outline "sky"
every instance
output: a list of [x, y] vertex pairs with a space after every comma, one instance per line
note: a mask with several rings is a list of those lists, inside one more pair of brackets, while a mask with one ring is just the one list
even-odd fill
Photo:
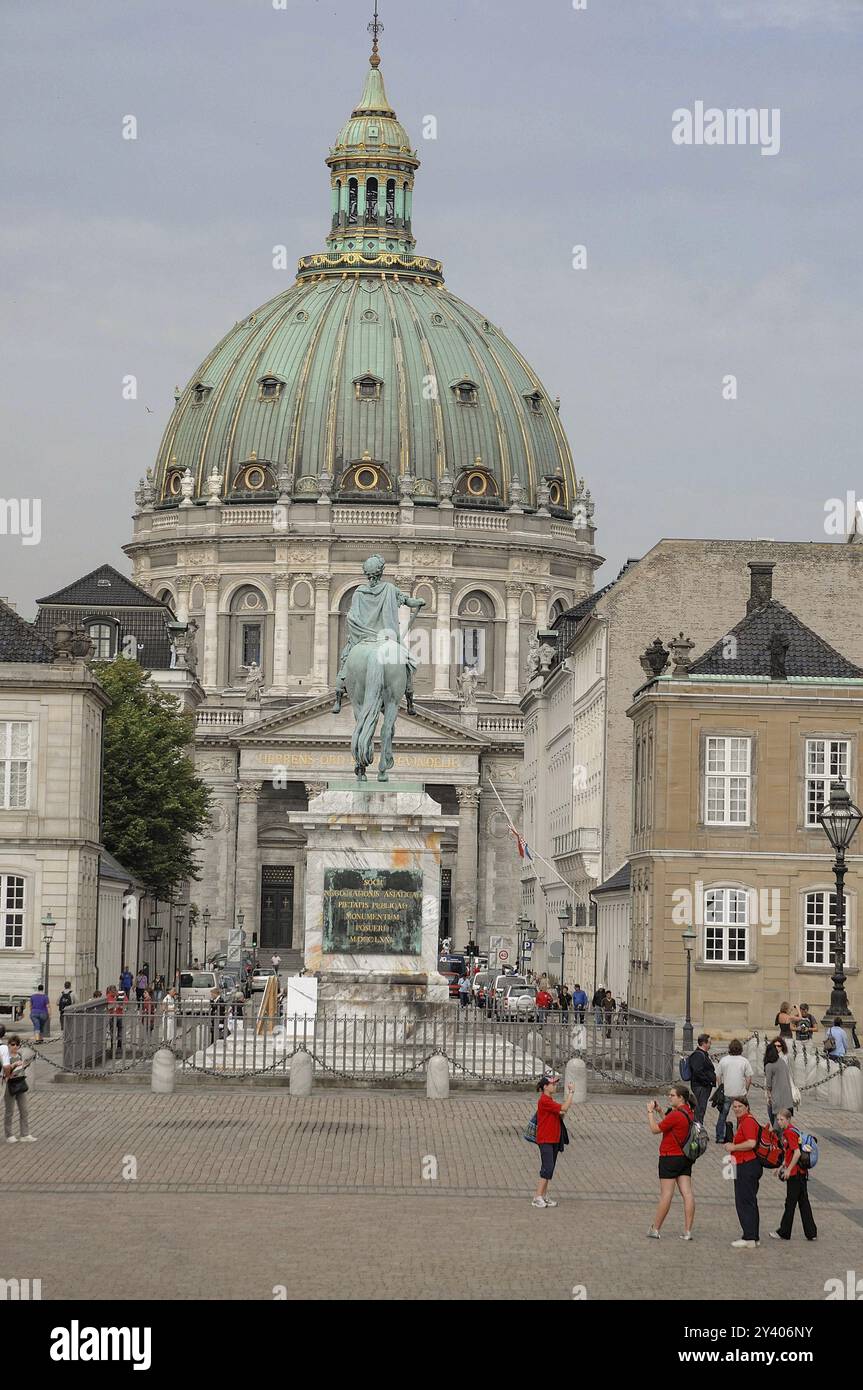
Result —
[[[577, 467], [595, 500], [601, 583], [665, 536], [842, 540], [824, 529], [829, 499], [860, 493], [861, 205], [860, 79], [863, 0], [381, 0], [381, 50], [388, 95], [421, 155], [413, 206], [417, 251], [443, 260], [447, 285], [510, 335], [560, 406]], [[0, 379], [0, 591], [32, 618], [37, 599], [107, 561], [129, 573], [121, 547], [130, 537], [134, 488], [155, 455], [174, 395], [229, 326], [291, 283], [296, 257], [323, 248], [329, 220], [328, 149], [363, 88], [373, 0], [4, 0], [0, 24], [2, 319], [7, 350]], [[756, 143], [717, 142], [733, 126], [708, 114], [737, 108], [763, 112]], [[273, 245], [287, 246], [290, 271], [273, 269]], [[437, 139], [421, 136], [428, 115], [436, 116]], [[135, 116], [137, 139], [122, 138], [126, 117]], [[137, 379], [137, 398], [123, 397], [128, 376]]]

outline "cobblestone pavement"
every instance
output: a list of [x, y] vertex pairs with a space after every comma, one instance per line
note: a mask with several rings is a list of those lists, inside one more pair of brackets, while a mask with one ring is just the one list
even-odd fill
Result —
[[824, 1281], [863, 1266], [863, 1117], [813, 1105], [804, 1118], [821, 1139], [822, 1157], [810, 1187], [821, 1237], [806, 1249], [797, 1230], [793, 1247], [766, 1239], [781, 1212], [783, 1189], [771, 1174], [761, 1180], [763, 1245], [757, 1251], [733, 1251], [729, 1244], [738, 1234], [731, 1183], [722, 1177], [722, 1149], [713, 1145], [695, 1168], [696, 1240], [681, 1243], [682, 1213], [677, 1198], [660, 1243], [645, 1238], [656, 1197], [656, 1139], [648, 1132], [643, 1098], [597, 1096], [569, 1113], [571, 1140], [552, 1186], [561, 1206], [543, 1211], [530, 1207], [539, 1156], [520, 1136], [534, 1106], [531, 1093], [463, 1095], [431, 1103], [422, 1094], [329, 1090], [302, 1100], [282, 1090], [185, 1089], [165, 1098], [144, 1089], [97, 1084], [52, 1085], [40, 1067], [31, 1099], [31, 1122], [39, 1144], [3, 1146], [0, 1188], [0, 1277], [42, 1278], [44, 1298], [273, 1298], [275, 1288], [293, 1297], [570, 1299], [583, 1288], [587, 1299], [713, 1299], [774, 1296], [777, 1269], [786, 1300], [824, 1298]]

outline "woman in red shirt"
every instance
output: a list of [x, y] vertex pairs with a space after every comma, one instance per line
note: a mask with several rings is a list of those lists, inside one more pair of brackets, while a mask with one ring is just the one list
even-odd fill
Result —
[[694, 1101], [688, 1087], [676, 1083], [668, 1092], [669, 1109], [661, 1120], [656, 1119], [660, 1108], [657, 1101], [651, 1100], [647, 1107], [649, 1127], [653, 1133], [662, 1135], [659, 1151], [660, 1196], [653, 1223], [647, 1234], [649, 1238], [659, 1239], [661, 1227], [669, 1211], [676, 1186], [682, 1197], [684, 1206], [684, 1231], [680, 1239], [691, 1240], [695, 1206], [691, 1183], [692, 1161], [685, 1156], [683, 1146], [688, 1136], [694, 1117]]
[[724, 1145], [726, 1152], [732, 1156], [736, 1165], [733, 1182], [736, 1209], [742, 1230], [742, 1236], [731, 1243], [734, 1248], [756, 1248], [759, 1244], [759, 1214], [757, 1194], [763, 1167], [755, 1151], [761, 1126], [751, 1113], [747, 1099], [738, 1098], [733, 1101], [731, 1109], [737, 1125], [733, 1141]]
[[537, 1089], [540, 1093], [537, 1108], [536, 1142], [539, 1147], [541, 1158], [540, 1178], [531, 1204], [536, 1207], [556, 1207], [558, 1202], [546, 1196], [549, 1179], [553, 1176], [561, 1139], [561, 1118], [571, 1106], [573, 1097], [573, 1085], [568, 1083], [566, 1098], [562, 1104], [553, 1099], [553, 1094], [560, 1080], [559, 1076], [547, 1069], [537, 1084]]
[[800, 1167], [801, 1147], [800, 1131], [794, 1127], [791, 1109], [782, 1109], [777, 1113], [776, 1120], [784, 1152], [784, 1164], [778, 1171], [778, 1177], [785, 1182], [786, 1196], [784, 1213], [778, 1230], [768, 1232], [773, 1239], [790, 1240], [795, 1212], [799, 1205], [805, 1237], [810, 1241], [817, 1239], [817, 1227], [812, 1211], [808, 1194], [808, 1169]]

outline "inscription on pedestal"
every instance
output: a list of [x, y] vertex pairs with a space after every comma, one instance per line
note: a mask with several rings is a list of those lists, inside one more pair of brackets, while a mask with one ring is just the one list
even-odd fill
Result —
[[423, 873], [407, 870], [371, 869], [364, 870], [327, 868], [324, 875], [323, 930], [323, 950], [325, 954], [342, 953], [420, 955], [422, 948]]

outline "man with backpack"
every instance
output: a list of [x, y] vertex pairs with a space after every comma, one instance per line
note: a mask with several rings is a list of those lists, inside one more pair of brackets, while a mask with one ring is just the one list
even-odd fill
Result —
[[805, 1238], [811, 1241], [817, 1239], [817, 1230], [808, 1195], [808, 1174], [812, 1161], [813, 1148], [817, 1163], [817, 1143], [811, 1135], [804, 1139], [794, 1125], [791, 1109], [782, 1109], [777, 1112], [776, 1121], [783, 1147], [784, 1163], [778, 1171], [779, 1179], [785, 1182], [786, 1189], [784, 1213], [778, 1230], [769, 1232], [770, 1238], [790, 1241], [795, 1211], [799, 1207]]
[[71, 981], [64, 981], [64, 988], [58, 999], [58, 1009], [61, 1033], [62, 1033], [64, 1025], [64, 1014], [67, 1008], [71, 1006], [74, 1002], [74, 998], [71, 987]]
[[[709, 1055], [710, 1035], [703, 1033], [698, 1036], [696, 1049], [685, 1061], [681, 1067], [682, 1079], [689, 1082], [695, 1099], [694, 1118], [703, 1124], [709, 1097], [716, 1084], [716, 1075], [713, 1063]], [[683, 1070], [687, 1070], [688, 1075], [683, 1076]]]

